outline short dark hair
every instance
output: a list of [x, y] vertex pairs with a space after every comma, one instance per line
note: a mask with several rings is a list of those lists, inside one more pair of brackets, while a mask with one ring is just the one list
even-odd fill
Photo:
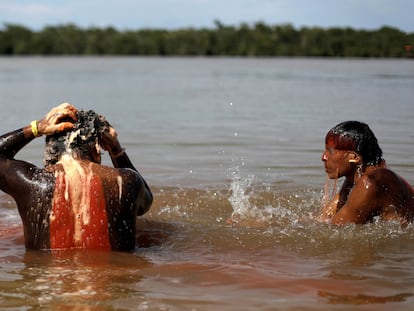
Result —
[[96, 145], [100, 143], [100, 138], [102, 133], [107, 125], [107, 123], [104, 118], [96, 113], [92, 110], [87, 111], [79, 110], [77, 113], [77, 119], [72, 130], [68, 131], [46, 136], [46, 140], [44, 162], [45, 166], [57, 163], [63, 154], [71, 150], [76, 150], [83, 157], [90, 158], [91, 148], [96, 148]]
[[350, 150], [359, 154], [366, 165], [378, 165], [384, 161], [382, 157], [382, 151], [374, 134], [367, 124], [359, 121], [345, 121], [333, 127], [327, 134], [325, 140], [326, 144], [332, 144], [335, 149], [344, 150]]

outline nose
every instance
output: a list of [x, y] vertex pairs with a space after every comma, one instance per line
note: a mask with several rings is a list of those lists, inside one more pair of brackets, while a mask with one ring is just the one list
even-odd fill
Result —
[[325, 151], [322, 155], [321, 159], [323, 162], [327, 161], [327, 155]]

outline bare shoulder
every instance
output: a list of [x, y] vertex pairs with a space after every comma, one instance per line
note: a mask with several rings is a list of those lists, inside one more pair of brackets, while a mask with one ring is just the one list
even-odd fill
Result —
[[386, 192], [391, 192], [396, 191], [400, 192], [411, 191], [412, 187], [400, 176], [393, 171], [387, 168], [379, 168], [365, 175], [365, 179], [369, 182], [374, 186], [378, 188], [378, 190]]
[[377, 180], [380, 181], [386, 179], [398, 179], [398, 175], [390, 169], [385, 167], [378, 167], [366, 174], [366, 176], [373, 180]]
[[390, 211], [391, 206], [393, 211], [396, 207], [398, 213], [404, 217], [412, 219], [414, 218], [414, 188], [403, 178], [391, 170], [384, 168], [380, 168], [369, 174], [366, 177], [372, 185], [372, 189], [375, 189], [375, 196], [380, 205], [384, 208], [383, 212]]
[[116, 170], [122, 175], [127, 176], [135, 177], [139, 177], [139, 173], [134, 170], [130, 168], [113, 168]]
[[102, 165], [94, 163], [93, 162], [94, 171], [101, 175], [104, 178], [111, 178], [109, 179], [121, 177], [123, 178], [134, 179], [138, 177], [139, 177], [139, 175], [135, 170], [128, 168], [116, 168], [109, 166]]
[[139, 186], [144, 183], [142, 182], [141, 177], [138, 172], [132, 169], [128, 168], [118, 168], [106, 167], [113, 172], [109, 175], [111, 175], [116, 178], [121, 177], [124, 184], [128, 184], [136, 186]]
[[364, 183], [368, 183], [376, 189], [381, 191], [398, 190], [399, 187], [405, 186], [400, 176], [399, 176], [393, 171], [387, 168], [380, 167], [362, 176], [361, 181]]

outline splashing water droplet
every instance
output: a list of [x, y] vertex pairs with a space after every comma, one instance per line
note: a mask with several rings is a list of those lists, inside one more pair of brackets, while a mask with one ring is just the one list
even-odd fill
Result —
[[249, 176], [244, 179], [241, 178], [240, 169], [239, 165], [238, 167], [233, 168], [231, 173], [232, 175], [232, 181], [230, 187], [231, 195], [228, 199], [233, 209], [232, 217], [238, 215], [236, 216], [240, 216], [247, 215], [251, 209], [251, 205], [249, 200], [250, 196], [246, 193], [253, 179], [253, 176]]

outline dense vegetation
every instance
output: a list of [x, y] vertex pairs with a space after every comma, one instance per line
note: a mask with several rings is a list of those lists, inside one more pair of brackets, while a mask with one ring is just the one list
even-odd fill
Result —
[[413, 57], [414, 33], [406, 33], [392, 27], [385, 26], [377, 30], [357, 30], [350, 28], [332, 28], [304, 27], [298, 30], [289, 24], [277, 25], [272, 26], [259, 22], [253, 25], [243, 24], [239, 26], [228, 26], [216, 21], [214, 29], [197, 29], [191, 28], [172, 30], [148, 29], [119, 31], [111, 27], [101, 29], [95, 28], [82, 29], [72, 24], [46, 27], [39, 31], [33, 31], [21, 25], [7, 24], [0, 30], [0, 55], [143, 55], [186, 56], [308, 56], [317, 57], [321, 56], [340, 57]]

